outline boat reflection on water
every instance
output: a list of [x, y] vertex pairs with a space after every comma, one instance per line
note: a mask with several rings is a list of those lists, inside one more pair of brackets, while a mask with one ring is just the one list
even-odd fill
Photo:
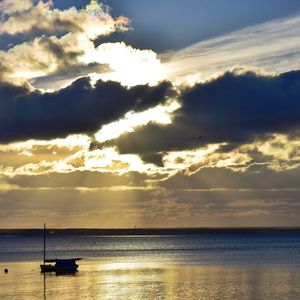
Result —
[[43, 299], [46, 300], [47, 298], [47, 278], [49, 278], [49, 279], [53, 276], [58, 277], [56, 276], [67, 277], [75, 277], [78, 271], [77, 270], [73, 270], [69, 269], [71, 270], [63, 270], [49, 271], [41, 272], [42, 275], [43, 273]]

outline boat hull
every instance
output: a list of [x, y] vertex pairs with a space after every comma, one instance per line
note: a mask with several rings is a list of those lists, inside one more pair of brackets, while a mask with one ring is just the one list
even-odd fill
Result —
[[73, 266], [69, 267], [65, 266], [64, 267], [60, 267], [55, 265], [50, 265], [44, 264], [46, 265], [40, 265], [41, 273], [49, 273], [53, 272], [59, 274], [73, 274], [77, 272], [78, 270], [78, 265]]

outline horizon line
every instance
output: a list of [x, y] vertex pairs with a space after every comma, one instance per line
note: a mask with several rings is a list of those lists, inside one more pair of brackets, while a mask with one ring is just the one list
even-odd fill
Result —
[[[47, 227], [47, 230], [208, 230], [229, 229], [233, 229], [231, 230], [238, 229], [300, 229], [300, 225], [295, 226], [225, 226], [223, 227], [219, 226], [215, 226], [183, 227]], [[7, 230], [44, 230], [44, 227], [28, 227], [24, 228], [0, 228], [0, 231]]]

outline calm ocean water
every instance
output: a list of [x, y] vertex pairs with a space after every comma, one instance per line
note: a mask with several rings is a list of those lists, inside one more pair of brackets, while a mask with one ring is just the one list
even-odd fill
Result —
[[[48, 236], [47, 245], [49, 258], [59, 257], [66, 258], [70, 256], [83, 257], [79, 269], [75, 276], [56, 276], [52, 274], [42, 275], [39, 271], [39, 264], [42, 260], [42, 251], [43, 241], [41, 236], [0, 236], [0, 299], [166, 299], [300, 299], [300, 234], [287, 234], [224, 234], [177, 236]], [[4, 274], [4, 268], [8, 268], [8, 274]]]

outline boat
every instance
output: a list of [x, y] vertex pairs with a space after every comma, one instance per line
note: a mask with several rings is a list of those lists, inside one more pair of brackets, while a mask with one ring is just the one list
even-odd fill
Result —
[[59, 259], [55, 258], [56, 259], [46, 259], [46, 225], [44, 222], [44, 243], [43, 260], [43, 264], [39, 265], [42, 273], [54, 272], [57, 274], [74, 274], [77, 272], [78, 268], [78, 264], [76, 264], [76, 261], [81, 260], [81, 258]]

